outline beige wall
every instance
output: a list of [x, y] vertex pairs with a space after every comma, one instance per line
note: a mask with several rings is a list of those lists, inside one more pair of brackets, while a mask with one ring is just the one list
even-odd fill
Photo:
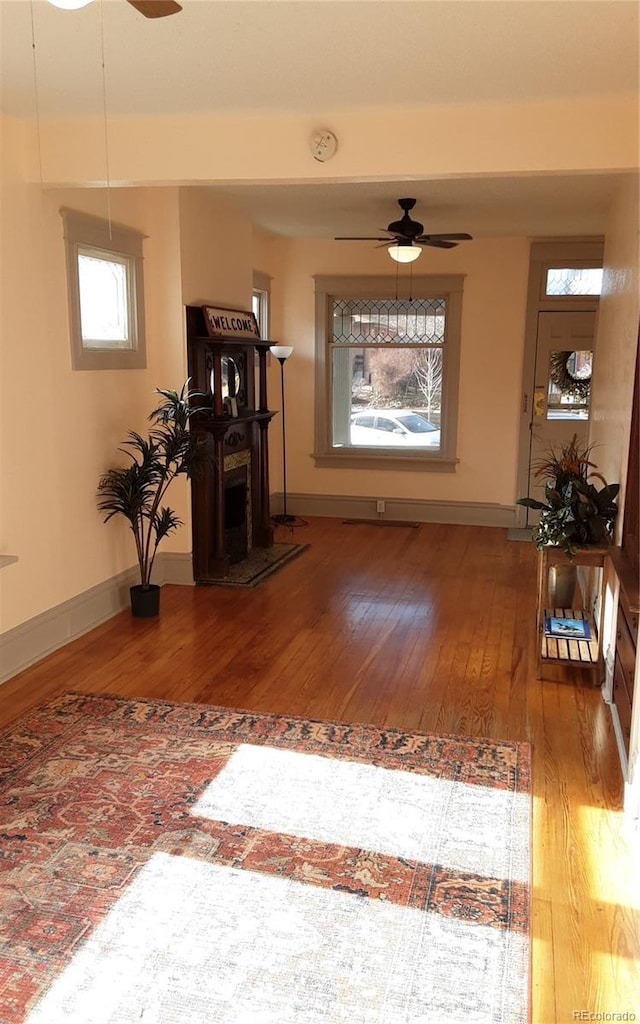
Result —
[[[455, 473], [317, 469], [311, 455], [314, 445], [314, 275], [372, 275], [388, 273], [392, 283], [395, 277], [394, 266], [385, 251], [372, 244], [324, 241], [280, 241], [274, 244], [274, 266], [279, 271], [273, 286], [273, 333], [282, 343], [294, 345], [294, 353], [286, 365], [288, 489], [293, 493], [394, 497], [512, 505], [515, 497], [516, 453], [529, 243], [525, 238], [475, 240], [445, 252], [426, 249], [419, 261], [421, 274], [465, 274], [463, 302], [458, 437], [459, 463]], [[278, 374], [275, 366], [270, 381], [270, 406], [279, 407]], [[404, 267], [399, 270], [398, 287], [400, 297], [408, 294], [409, 269]], [[279, 448], [272, 444], [272, 460], [275, 464], [272, 485], [279, 479]]]
[[[111, 219], [145, 233], [144, 248], [147, 368], [139, 371], [71, 371], [64, 244], [59, 208], [65, 206], [106, 218], [108, 209], [105, 189], [41, 190], [39, 186], [25, 184], [34, 149], [28, 125], [5, 120], [2, 126], [2, 303], [0, 311], [1, 400], [0, 449], [2, 488], [0, 495], [0, 553], [17, 555], [19, 561], [2, 569], [0, 595], [0, 632], [8, 629], [129, 568], [136, 561], [132, 538], [124, 521], [114, 520], [105, 526], [96, 508], [96, 484], [104, 469], [125, 459], [116, 451], [130, 429], [146, 431], [148, 412], [155, 406], [155, 387], [180, 387], [187, 375], [183, 303], [215, 301], [250, 309], [253, 265], [251, 224], [227, 204], [217, 203], [204, 191], [167, 188], [111, 189]], [[189, 489], [185, 481], [176, 481], [169, 501], [186, 524], [163, 543], [163, 551], [191, 550]]]
[[[600, 470], [608, 481], [622, 483], [619, 506], [623, 507], [636, 351], [640, 318], [640, 248], [639, 239], [640, 209], [638, 176], [626, 178], [620, 188], [610, 213], [604, 252], [604, 277], [597, 332], [598, 358], [595, 362], [590, 440], [597, 445], [594, 456]], [[622, 514], [617, 525], [618, 537], [622, 524]]]
[[253, 270], [260, 272], [273, 279], [274, 275], [274, 262], [276, 258], [274, 244], [276, 237], [261, 229], [254, 227], [252, 234], [253, 266]]
[[180, 240], [182, 295], [185, 304], [204, 304], [208, 302], [249, 310], [251, 305], [253, 264], [252, 259], [253, 233], [251, 222], [231, 202], [215, 198], [210, 191], [198, 188], [180, 189]]
[[[538, 103], [488, 103], [358, 111], [324, 111], [321, 118], [339, 137], [338, 155], [326, 166], [319, 165], [310, 154], [308, 140], [318, 125], [315, 117], [271, 114], [109, 118], [110, 169], [112, 182], [119, 184], [206, 184], [238, 181], [367, 180], [438, 176], [521, 174], [583, 170], [630, 170], [638, 165], [637, 97], [631, 96]], [[51, 184], [97, 184], [105, 180], [104, 127], [101, 118], [48, 121], [42, 125], [43, 176]]]
[[61, 205], [105, 216], [105, 194], [99, 191], [42, 192], [38, 186], [24, 185], [24, 158], [29, 142], [24, 126], [6, 121], [3, 125], [2, 230], [2, 303], [0, 311], [0, 350], [2, 354], [0, 457], [3, 483], [0, 512], [0, 551], [18, 556], [19, 561], [2, 570], [0, 581], [0, 629], [7, 629], [75, 595], [132, 565], [135, 560], [130, 534], [122, 522], [103, 525], [94, 501], [99, 474], [119, 457], [116, 450], [129, 428], [144, 428], [156, 385], [178, 383], [184, 378], [178, 252], [178, 208], [175, 190], [131, 190], [112, 193], [112, 218], [145, 232], [145, 295], [147, 315], [148, 361], [147, 370], [103, 372], [71, 371]]

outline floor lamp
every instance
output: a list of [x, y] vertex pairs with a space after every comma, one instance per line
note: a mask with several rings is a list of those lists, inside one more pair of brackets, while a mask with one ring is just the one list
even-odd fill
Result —
[[272, 516], [272, 522], [275, 524], [292, 526], [298, 522], [297, 517], [287, 514], [286, 456], [285, 398], [284, 373], [284, 364], [293, 352], [292, 346], [274, 345], [270, 347], [271, 354], [279, 360], [281, 373], [281, 406], [282, 440], [283, 486], [283, 513]]

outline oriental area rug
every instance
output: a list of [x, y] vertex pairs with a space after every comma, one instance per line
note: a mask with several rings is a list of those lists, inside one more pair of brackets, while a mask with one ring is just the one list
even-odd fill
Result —
[[526, 744], [440, 736], [152, 700], [69, 693], [29, 712], [0, 735], [0, 1021], [4, 1024], [440, 1024], [525, 1024], [529, 1014], [530, 814], [530, 747]]

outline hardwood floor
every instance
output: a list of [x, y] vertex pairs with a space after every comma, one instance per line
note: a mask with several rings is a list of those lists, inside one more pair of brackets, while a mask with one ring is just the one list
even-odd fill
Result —
[[535, 620], [536, 552], [531, 544], [507, 542], [505, 530], [424, 524], [417, 528], [343, 524], [339, 520], [315, 519], [294, 537], [311, 545], [303, 555], [254, 590], [164, 587], [159, 621], [132, 620], [127, 611], [6, 683], [0, 690], [0, 725], [5, 725], [30, 706], [66, 689], [154, 697], [414, 729], [531, 741], [534, 767], [533, 934], [533, 1024], [562, 1024], [578, 1019], [625, 1019], [613, 1017], [577, 1017], [577, 1013], [632, 1014], [640, 1021], [640, 904], [638, 900], [640, 861], [637, 835], [629, 834], [621, 813], [622, 781], [609, 711], [586, 673], [556, 669], [556, 680], [535, 680]]

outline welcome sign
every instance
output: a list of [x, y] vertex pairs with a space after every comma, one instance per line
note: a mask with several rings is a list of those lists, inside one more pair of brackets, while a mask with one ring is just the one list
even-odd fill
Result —
[[260, 337], [257, 321], [254, 312], [206, 306], [202, 306], [206, 325], [209, 336], [215, 338], [244, 338], [251, 339]]

